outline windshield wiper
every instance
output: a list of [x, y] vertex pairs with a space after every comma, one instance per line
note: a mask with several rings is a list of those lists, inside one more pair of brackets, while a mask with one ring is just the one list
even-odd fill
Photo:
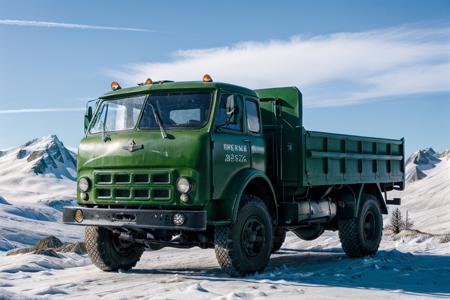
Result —
[[106, 109], [105, 116], [103, 121], [102, 128], [102, 140], [105, 142], [110, 141], [111, 139], [106, 133], [106, 128], [105, 130], [106, 125], [106, 121], [108, 113], [108, 109], [109, 107], [107, 104]]
[[152, 104], [149, 99], [148, 103], [152, 109], [153, 115], [155, 119], [155, 120], [158, 125], [160, 129], [161, 135], [163, 139], [166, 139], [168, 135], [162, 123], [160, 116], [157, 111], [153, 104]]

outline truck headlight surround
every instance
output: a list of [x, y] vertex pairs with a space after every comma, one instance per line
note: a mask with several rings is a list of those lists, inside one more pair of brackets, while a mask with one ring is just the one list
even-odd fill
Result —
[[78, 188], [80, 191], [85, 193], [85, 192], [89, 191], [89, 190], [91, 186], [90, 181], [89, 179], [85, 177], [81, 177], [78, 182]]
[[176, 185], [177, 189], [180, 193], [189, 193], [192, 189], [192, 184], [188, 178], [184, 177], [180, 177], [177, 181]]

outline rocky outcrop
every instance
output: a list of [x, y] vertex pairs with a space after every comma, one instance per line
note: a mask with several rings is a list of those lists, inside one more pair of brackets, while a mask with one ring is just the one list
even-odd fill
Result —
[[29, 253], [56, 257], [60, 257], [58, 253], [66, 253], [70, 252], [80, 254], [85, 254], [86, 250], [84, 242], [70, 243], [64, 243], [54, 236], [50, 236], [40, 240], [32, 247], [23, 248], [15, 249], [10, 251], [6, 254], [7, 256], [23, 254]]

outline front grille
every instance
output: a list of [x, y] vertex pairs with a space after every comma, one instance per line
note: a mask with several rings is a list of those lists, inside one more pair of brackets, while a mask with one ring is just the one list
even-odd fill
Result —
[[114, 182], [117, 183], [125, 184], [127, 183], [131, 183], [131, 175], [129, 174], [116, 174], [114, 177]]
[[169, 174], [153, 174], [151, 178], [153, 179], [151, 180], [153, 183], [162, 184], [166, 184], [170, 182], [170, 178]]
[[132, 172], [126, 172], [103, 171], [94, 173], [94, 194], [97, 200], [106, 202], [115, 201], [116, 203], [119, 201], [127, 201], [164, 200], [170, 200], [173, 192], [173, 177], [172, 172], [153, 171], [149, 172], [140, 171]]

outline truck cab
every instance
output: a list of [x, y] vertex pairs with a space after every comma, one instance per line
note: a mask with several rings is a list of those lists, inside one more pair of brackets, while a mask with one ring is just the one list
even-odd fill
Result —
[[[381, 238], [382, 224], [381, 213], [387, 213], [387, 199], [381, 194], [394, 188], [403, 189], [403, 140], [379, 139], [307, 132], [302, 125], [302, 94], [294, 87], [253, 90], [231, 84], [213, 82], [209, 75], [205, 75], [202, 81], [195, 82], [147, 81], [139, 86], [122, 89], [118, 83], [112, 82], [112, 91], [103, 95], [88, 108], [85, 117], [85, 135], [79, 146], [77, 164], [78, 179], [77, 200], [79, 206], [66, 208], [63, 217], [64, 223], [86, 226], [86, 247], [91, 258], [98, 267], [106, 271], [131, 268], [137, 263], [144, 250], [166, 247], [191, 247], [214, 248], [220, 265], [230, 276], [240, 276], [264, 270], [271, 253], [281, 248], [287, 231], [292, 231], [302, 239], [315, 239], [325, 230], [339, 230], [360, 222], [368, 222], [369, 229], [366, 238], [356, 231], [341, 238], [344, 249], [351, 256], [363, 256], [375, 253]], [[362, 245], [350, 245], [357, 235]]]

